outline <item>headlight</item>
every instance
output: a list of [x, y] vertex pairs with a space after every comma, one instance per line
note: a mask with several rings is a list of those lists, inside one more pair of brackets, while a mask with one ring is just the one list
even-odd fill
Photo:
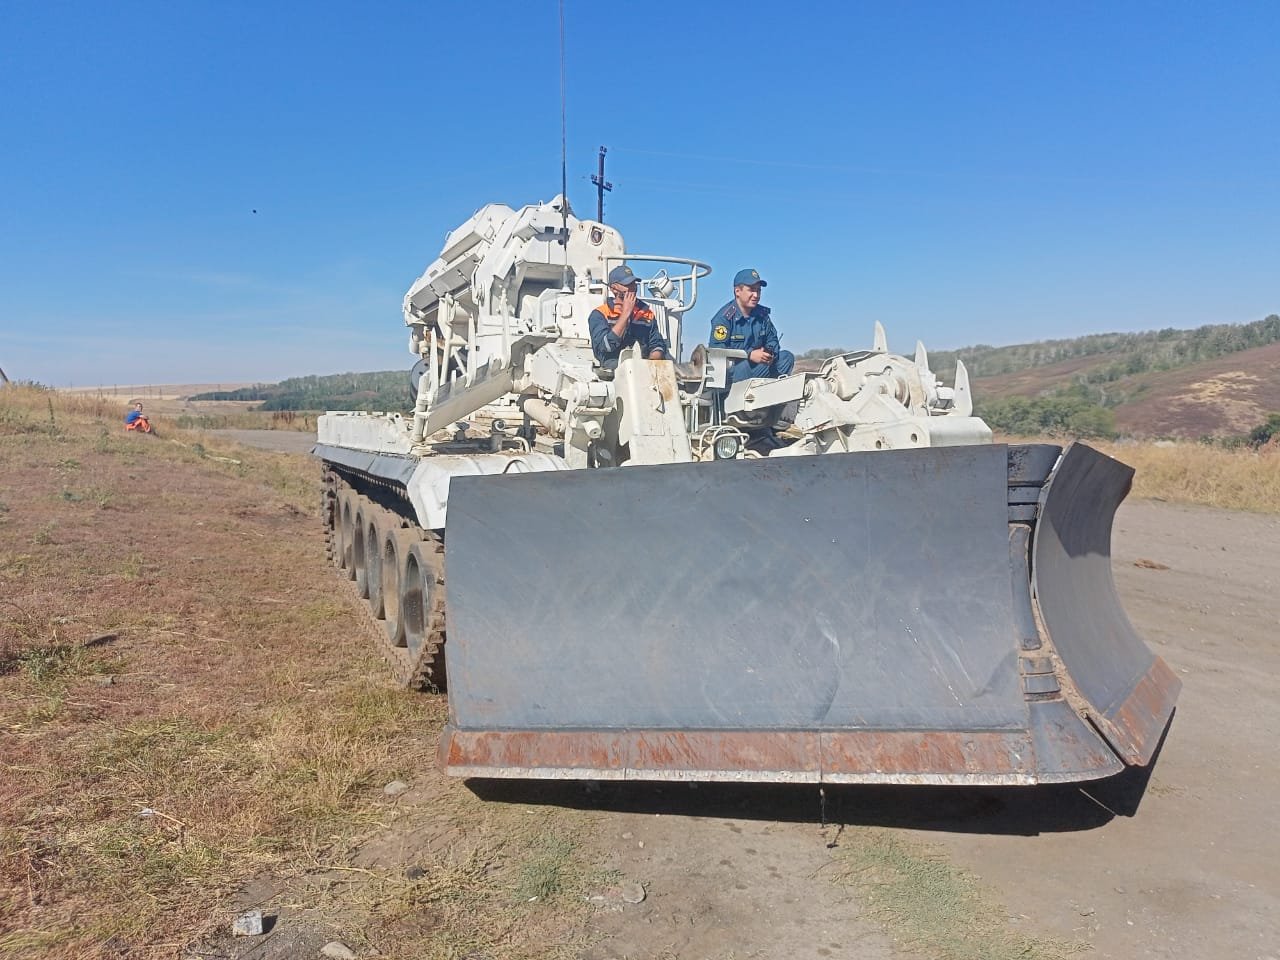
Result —
[[735, 459], [740, 447], [740, 438], [733, 434], [725, 434], [716, 438], [713, 444], [713, 454], [715, 459], [720, 460]]

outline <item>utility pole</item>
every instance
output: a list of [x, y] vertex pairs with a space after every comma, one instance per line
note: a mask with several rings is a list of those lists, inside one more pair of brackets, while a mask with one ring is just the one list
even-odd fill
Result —
[[599, 147], [598, 162], [598, 173], [590, 177], [591, 181], [597, 188], [598, 199], [597, 220], [602, 223], [604, 222], [604, 195], [606, 191], [611, 191], [613, 187], [612, 183], [606, 181], [604, 177], [605, 169], [605, 156], [608, 149], [603, 145]]
[[8, 378], [5, 374], [2, 368], [0, 368], [0, 385], [7, 384], [10, 382]]

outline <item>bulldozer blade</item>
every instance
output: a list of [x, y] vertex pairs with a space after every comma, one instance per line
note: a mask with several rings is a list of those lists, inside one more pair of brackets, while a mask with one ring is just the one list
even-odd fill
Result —
[[[1057, 620], [1072, 609], [1095, 617], [1103, 634], [1127, 627], [1109, 576], [1075, 569], [1072, 540], [1033, 575], [1035, 514], [1043, 508], [1073, 529], [1088, 526], [1087, 549], [1109, 544], [1110, 513], [1089, 523], [1090, 503], [1070, 503], [1072, 481], [1041, 491], [1059, 448], [975, 446], [454, 479], [450, 494], [446, 547], [449, 720], [439, 751], [447, 773], [476, 777], [976, 784], [1023, 784], [1088, 780], [1117, 773], [1147, 750], [1113, 749], [1090, 721], [1149, 743], [1152, 724], [1130, 722], [1134, 696], [1145, 682], [1176, 693], [1148, 659], [1134, 694], [1122, 697], [1139, 665], [1131, 651], [1073, 683], [1066, 665], [1088, 657], [1102, 634], [1074, 635]], [[1115, 493], [1098, 470], [1078, 494]], [[1057, 653], [1037, 616], [1063, 634]]]
[[1112, 576], [1110, 542], [1114, 513], [1130, 489], [1134, 469], [1079, 442], [1070, 447], [1042, 490], [1035, 540], [1033, 590], [1044, 630], [1086, 707], [1087, 716], [1125, 762], [1140, 766], [1148, 764], [1170, 719], [1181, 683], [1162, 659], [1155, 657], [1131, 624], [1119, 602]]

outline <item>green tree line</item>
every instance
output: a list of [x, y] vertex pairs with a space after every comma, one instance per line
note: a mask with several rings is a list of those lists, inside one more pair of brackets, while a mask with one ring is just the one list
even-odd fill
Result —
[[194, 400], [228, 400], [261, 402], [257, 409], [272, 411], [313, 411], [336, 410], [396, 411], [406, 409], [409, 402], [409, 374], [405, 371], [380, 371], [376, 372], [311, 375], [286, 379], [276, 384], [260, 384], [235, 390], [210, 392], [193, 396]]
[[980, 398], [975, 402], [975, 414], [983, 419], [996, 431], [1015, 436], [1057, 436], [1081, 438], [1108, 438], [1116, 435], [1114, 412], [1094, 402], [1086, 389], [1074, 385], [1048, 396]]
[[[1165, 329], [1134, 333], [1108, 333], [1004, 346], [979, 344], [952, 351], [930, 352], [930, 367], [944, 379], [953, 378], [957, 359], [962, 359], [972, 377], [992, 377], [1079, 358], [1108, 356], [1105, 365], [1091, 367], [1079, 377], [1083, 382], [1101, 384], [1146, 371], [1168, 370], [1280, 341], [1280, 315], [1272, 314], [1262, 320], [1244, 324], [1214, 324], [1189, 330]], [[803, 353], [800, 359], [817, 360], [839, 353], [849, 352], [849, 348], [821, 348]]]

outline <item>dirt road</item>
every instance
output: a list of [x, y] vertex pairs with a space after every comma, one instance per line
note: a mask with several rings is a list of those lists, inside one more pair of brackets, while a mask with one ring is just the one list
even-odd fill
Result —
[[287, 430], [223, 429], [209, 431], [214, 435], [226, 438], [254, 448], [287, 453], [309, 453], [317, 441], [314, 432], [307, 432]]
[[[1275, 746], [1280, 720], [1275, 692], [1280, 655], [1280, 518], [1140, 501], [1121, 507], [1112, 550], [1117, 587], [1136, 627], [1185, 682], [1171, 730], [1148, 782], [1105, 782], [1085, 788], [1001, 789], [850, 788], [830, 789], [731, 786], [474, 783], [470, 787], [491, 804], [590, 811], [592, 853], [620, 883], [642, 883], [646, 898], [638, 904], [605, 895], [590, 920], [588, 958], [703, 958], [1064, 956], [1081, 949], [1098, 958], [1181, 957], [1202, 960], [1276, 960], [1280, 955], [1280, 834], [1271, 823], [1280, 772]], [[886, 914], [875, 893], [898, 842], [908, 845], [904, 863], [918, 865], [922, 891], [946, 870], [978, 892], [995, 918], [990, 950], [950, 949], [942, 932]], [[965, 906], [951, 923], [965, 924], [974, 911]], [[412, 837], [413, 817], [395, 830]]]
[[[1000, 835], [989, 820], [939, 837], [956, 861], [976, 871], [999, 890], [1010, 913], [1047, 932], [1092, 943], [1099, 957], [1192, 957], [1215, 960], [1280, 957], [1280, 834], [1273, 825], [1280, 774], [1277, 758], [1280, 712], [1275, 696], [1280, 653], [1280, 518], [1137, 502], [1121, 508], [1114, 537], [1114, 576], [1131, 619], [1152, 646], [1181, 675], [1184, 685], [1173, 724], [1142, 803], [1133, 817], [1117, 817], [1075, 832], [1044, 825], [1036, 836]], [[1170, 568], [1152, 570], [1145, 560]]]

